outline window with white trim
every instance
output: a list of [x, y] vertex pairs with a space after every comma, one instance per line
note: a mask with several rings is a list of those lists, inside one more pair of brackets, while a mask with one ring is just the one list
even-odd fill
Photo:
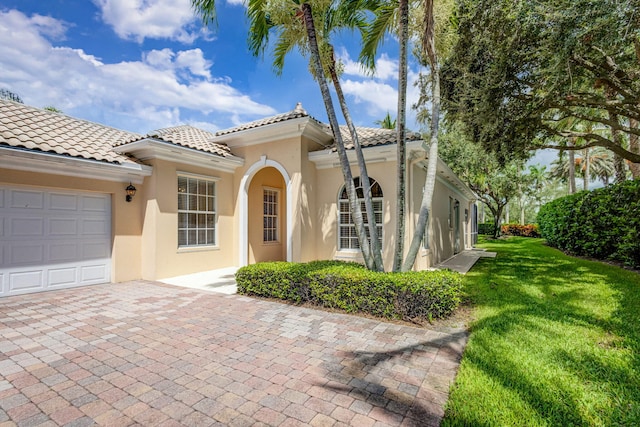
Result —
[[215, 184], [215, 180], [178, 175], [178, 247], [212, 246], [216, 245], [216, 225], [217, 221]]
[[268, 243], [279, 242], [279, 191], [275, 189], [263, 188], [263, 242]]
[[[345, 186], [343, 186], [338, 202], [338, 250], [352, 250], [360, 248], [354, 223], [351, 216], [349, 202]], [[370, 178], [372, 201], [377, 232], [380, 245], [382, 245], [383, 203], [383, 193], [381, 187], [375, 180]], [[364, 221], [368, 240], [370, 236], [364, 200], [364, 191], [359, 178], [354, 178], [354, 182]]]

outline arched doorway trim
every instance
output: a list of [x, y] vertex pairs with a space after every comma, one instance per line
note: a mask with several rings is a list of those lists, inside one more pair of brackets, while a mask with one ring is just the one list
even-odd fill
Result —
[[283, 178], [286, 186], [286, 237], [285, 241], [286, 247], [286, 261], [292, 261], [292, 243], [293, 217], [292, 192], [291, 179], [285, 168], [279, 163], [273, 160], [267, 159], [266, 156], [261, 156], [261, 159], [248, 168], [243, 177], [240, 184], [239, 206], [240, 210], [239, 249], [239, 262], [240, 266], [248, 265], [248, 192], [251, 181], [255, 174], [262, 169], [268, 167], [272, 167], [279, 171]]

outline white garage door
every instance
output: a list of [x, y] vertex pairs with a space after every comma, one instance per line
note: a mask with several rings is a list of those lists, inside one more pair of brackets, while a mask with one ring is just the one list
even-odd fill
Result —
[[42, 291], [109, 282], [111, 266], [110, 252], [111, 244], [111, 195], [96, 193], [83, 193], [54, 190], [0, 186], [0, 297]]

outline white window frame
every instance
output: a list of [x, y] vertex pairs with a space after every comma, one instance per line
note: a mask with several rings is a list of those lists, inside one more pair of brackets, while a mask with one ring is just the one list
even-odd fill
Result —
[[[263, 244], [267, 245], [272, 244], [280, 244], [280, 207], [281, 193], [280, 189], [269, 187], [263, 187]], [[271, 203], [273, 208], [270, 214], [266, 202], [265, 197], [267, 193], [272, 193], [275, 197], [275, 203]], [[274, 240], [268, 240], [265, 238], [269, 230], [274, 232]], [[268, 219], [271, 219], [272, 227], [267, 228], [266, 224]]]
[[[350, 209], [349, 200], [340, 198], [345, 190], [345, 186], [343, 185], [338, 195], [337, 244], [338, 251], [349, 252], [360, 252], [359, 244], [355, 230], [355, 225], [352, 220]], [[383, 197], [372, 197], [372, 202], [374, 210], [374, 216], [380, 218], [380, 221], [376, 223], [378, 234], [378, 238], [382, 247], [383, 240], [384, 206], [383, 200], [384, 194], [379, 183], [371, 177], [370, 182], [372, 186], [377, 183], [381, 191]], [[360, 206], [364, 217], [366, 218], [366, 211], [364, 202], [364, 198], [359, 198]], [[368, 221], [365, 221], [365, 227], [367, 234], [369, 234]], [[349, 229], [349, 234], [343, 237], [342, 231]], [[350, 244], [343, 246], [343, 239], [348, 239]], [[361, 188], [359, 184], [356, 188]], [[342, 219], [346, 217], [346, 222]]]
[[[179, 172], [176, 179], [177, 185], [178, 218], [177, 223], [178, 250], [190, 250], [202, 248], [216, 248], [218, 245], [218, 228], [217, 224], [218, 218], [217, 211], [217, 182], [219, 178], [188, 173]], [[186, 195], [181, 203], [181, 197], [185, 192], [181, 190], [180, 183], [180, 179], [186, 179], [188, 184]], [[207, 189], [205, 194], [199, 194], [201, 182], [205, 183]], [[196, 193], [190, 192], [191, 188], [190, 185], [195, 181], [196, 185]], [[195, 197], [195, 209], [187, 204], [193, 200], [189, 196]], [[186, 243], [181, 243], [181, 233], [185, 233]], [[193, 221], [189, 216], [196, 215], [195, 222], [195, 227]], [[208, 215], [212, 215], [213, 217], [210, 223], [206, 217]], [[212, 194], [209, 194], [209, 184], [212, 184]], [[187, 219], [181, 221], [181, 215], [187, 215]], [[205, 233], [204, 240], [202, 241], [201, 231]], [[203, 199], [205, 204], [204, 209], [200, 209], [203, 202]], [[181, 227], [182, 223], [187, 225]], [[184, 203], [187, 203], [186, 209]]]

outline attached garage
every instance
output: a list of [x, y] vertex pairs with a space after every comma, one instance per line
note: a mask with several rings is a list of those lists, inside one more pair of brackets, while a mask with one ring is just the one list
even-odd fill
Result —
[[0, 186], [0, 297], [111, 282], [111, 194], [89, 193], [41, 188], [10, 186]]

